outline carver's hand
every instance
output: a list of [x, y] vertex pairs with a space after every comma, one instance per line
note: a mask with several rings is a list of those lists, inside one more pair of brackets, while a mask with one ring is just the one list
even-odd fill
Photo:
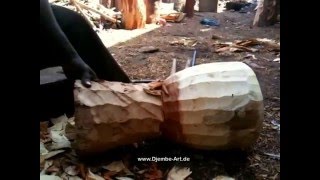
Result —
[[69, 63], [64, 65], [63, 68], [64, 72], [68, 79], [74, 80], [79, 79], [81, 80], [82, 84], [86, 87], [91, 87], [91, 81], [97, 81], [98, 79], [95, 72], [86, 64], [80, 59], [76, 59], [74, 60], [73, 60]]

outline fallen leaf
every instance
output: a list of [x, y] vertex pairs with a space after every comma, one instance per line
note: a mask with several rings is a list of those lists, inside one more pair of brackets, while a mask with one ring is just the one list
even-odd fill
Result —
[[170, 42], [170, 45], [178, 45], [191, 46], [195, 46], [197, 44], [197, 40], [192, 39], [188, 38], [184, 38], [177, 41], [174, 41]]
[[[40, 175], [45, 175], [46, 174], [46, 170], [53, 165], [53, 161], [51, 160], [47, 161], [45, 161], [43, 167], [43, 168], [40, 173]], [[41, 166], [40, 167], [41, 169]]]
[[48, 130], [48, 122], [40, 122], [40, 141], [44, 143], [51, 141], [50, 136], [50, 134]]
[[167, 180], [183, 180], [187, 177], [193, 172], [188, 168], [178, 168], [175, 166], [169, 171]]
[[54, 125], [49, 129], [52, 131], [60, 131], [64, 132], [66, 124], [68, 123], [68, 117], [65, 115], [61, 116], [60, 117], [51, 119], [51, 121]]
[[71, 176], [66, 173], [63, 173], [61, 176], [62, 179], [65, 180], [84, 180], [78, 176]]
[[40, 122], [40, 131], [47, 132], [48, 132], [48, 121], [44, 121], [46, 122]]
[[117, 172], [117, 173], [123, 171], [125, 168], [126, 170], [126, 168], [122, 161], [115, 161], [109, 164], [109, 165], [101, 167], [103, 168], [110, 171]]
[[108, 171], [103, 173], [103, 178], [107, 180], [112, 180], [112, 178], [111, 177], [116, 175], [117, 173], [118, 172]]
[[280, 98], [278, 97], [274, 97], [271, 99], [280, 100]]
[[280, 58], [277, 58], [272, 61], [276, 62], [280, 62]]
[[58, 131], [51, 131], [50, 133], [52, 141], [53, 141], [51, 147], [52, 150], [54, 150], [66, 148], [71, 148], [71, 146], [70, 141], [65, 137], [66, 136], [62, 134]]
[[40, 175], [40, 180], [62, 180], [60, 177], [52, 175]]
[[121, 180], [134, 180], [134, 179], [127, 177], [116, 177], [116, 179]]
[[48, 159], [57, 155], [65, 151], [66, 150], [55, 150], [57, 151], [52, 151], [44, 155], [45, 159]]
[[144, 179], [148, 179], [152, 180], [157, 179], [161, 179], [163, 178], [163, 174], [161, 170], [157, 169], [157, 164], [153, 162], [150, 167], [150, 169], [148, 169], [147, 173], [144, 174]]
[[80, 165], [79, 163], [79, 168], [80, 174], [82, 178], [85, 178], [86, 176], [87, 171], [86, 170], [85, 165], [81, 163]]
[[86, 180], [106, 180], [104, 178], [91, 172], [89, 168], [88, 170], [88, 174], [87, 172]]
[[280, 160], [280, 153], [279, 155], [275, 154], [268, 153], [264, 153], [264, 154], [273, 158], [276, 159]]
[[46, 172], [51, 173], [55, 172], [59, 172], [61, 170], [59, 168], [53, 165], [54, 166], [49, 167], [46, 171]]
[[272, 111], [279, 111], [281, 109], [279, 108], [272, 108]]
[[255, 60], [258, 59], [254, 56], [256, 55], [251, 54], [248, 54], [242, 58], [251, 58]]
[[226, 176], [218, 176], [212, 179], [213, 180], [236, 180], [234, 178]]
[[206, 32], [212, 30], [212, 28], [207, 28], [203, 29], [200, 29], [200, 32]]
[[44, 155], [48, 153], [49, 152], [44, 145], [44, 143], [40, 142], [40, 155]]
[[259, 155], [255, 155], [254, 158], [259, 161], [261, 161], [261, 159]]
[[79, 174], [79, 168], [78, 170], [77, 166], [69, 166], [65, 168], [64, 171], [66, 173], [71, 176], [75, 176]]
[[136, 172], [139, 174], [143, 174], [148, 170], [146, 169], [142, 170]]

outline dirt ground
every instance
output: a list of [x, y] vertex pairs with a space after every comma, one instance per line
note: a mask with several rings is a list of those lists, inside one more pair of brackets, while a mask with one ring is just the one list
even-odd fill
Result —
[[[265, 38], [280, 41], [280, 23], [271, 27], [257, 28], [251, 26], [255, 13], [223, 12], [221, 13], [198, 13], [191, 19], [186, 19], [181, 23], [170, 23], [165, 26], [145, 34], [129, 41], [115, 45], [109, 49], [117, 60], [132, 79], [163, 79], [169, 76], [173, 58], [177, 58], [177, 70], [183, 69], [188, 58], [191, 58], [194, 50], [197, 50], [197, 59], [196, 64], [215, 62], [232, 61], [243, 61], [250, 64], [255, 72], [260, 83], [264, 97], [265, 107], [265, 115], [263, 131], [257, 143], [247, 155], [234, 155], [234, 153], [213, 155], [208, 152], [183, 152], [191, 157], [192, 160], [190, 165], [193, 172], [190, 177], [193, 179], [211, 179], [218, 175], [228, 175], [237, 179], [280, 179], [280, 126], [277, 127], [276, 123], [280, 123], [280, 62], [272, 61], [277, 57], [277, 53], [262, 50], [254, 53], [249, 53], [255, 55], [256, 59], [248, 59], [244, 58], [249, 52], [217, 54], [213, 45], [214, 41], [211, 37], [214, 35], [222, 38], [218, 41], [225, 42], [231, 42], [235, 40], [243, 40], [251, 38]], [[220, 27], [207, 27], [200, 24], [200, 20], [205, 17], [208, 18], [214, 18], [220, 22]], [[170, 45], [170, 42], [179, 40], [189, 38], [198, 42], [195, 46], [174, 45]], [[159, 48], [159, 52], [151, 53], [140, 53], [139, 49], [145, 46], [152, 46]], [[279, 155], [279, 157], [265, 154], [266, 153]], [[172, 152], [178, 150], [173, 148], [172, 151], [166, 149], [166, 151]], [[179, 152], [183, 151], [180, 146]]]

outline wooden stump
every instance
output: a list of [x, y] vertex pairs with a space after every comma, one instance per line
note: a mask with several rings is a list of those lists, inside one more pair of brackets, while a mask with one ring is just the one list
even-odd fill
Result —
[[194, 8], [196, 1], [194, 0], [186, 0], [185, 10], [183, 11], [187, 14], [185, 15], [190, 18], [193, 17], [194, 13]]
[[263, 1], [259, 3], [254, 20], [253, 25], [254, 26], [260, 27], [273, 25], [274, 24], [277, 22], [277, 18], [280, 4], [280, 0], [261, 0]]
[[124, 28], [128, 30], [139, 29], [144, 28], [146, 23], [147, 16], [145, 0], [121, 0], [119, 3], [120, 9], [122, 13], [122, 19], [124, 24]]
[[160, 7], [160, 5], [162, 1], [160, 0], [145, 0], [146, 8], [146, 13], [147, 11], [146, 17], [147, 15], [146, 19], [146, 23], [148, 24], [155, 23], [159, 20], [160, 16], [160, 11], [159, 13]]

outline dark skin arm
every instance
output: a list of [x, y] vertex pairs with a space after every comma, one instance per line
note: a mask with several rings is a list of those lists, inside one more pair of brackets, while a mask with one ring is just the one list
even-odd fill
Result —
[[90, 88], [91, 84], [90, 81], [96, 79], [96, 76], [92, 69], [83, 61], [64, 33], [59, 26], [54, 16], [48, 0], [40, 0], [40, 30], [44, 31], [49, 38], [50, 39], [50, 43], [54, 44], [58, 52], [63, 54], [65, 58], [58, 59], [54, 62], [50, 62], [49, 64], [54, 64], [60, 66], [60, 64], [63, 68], [67, 77], [73, 80], [77, 79], [81, 79], [83, 85]]

